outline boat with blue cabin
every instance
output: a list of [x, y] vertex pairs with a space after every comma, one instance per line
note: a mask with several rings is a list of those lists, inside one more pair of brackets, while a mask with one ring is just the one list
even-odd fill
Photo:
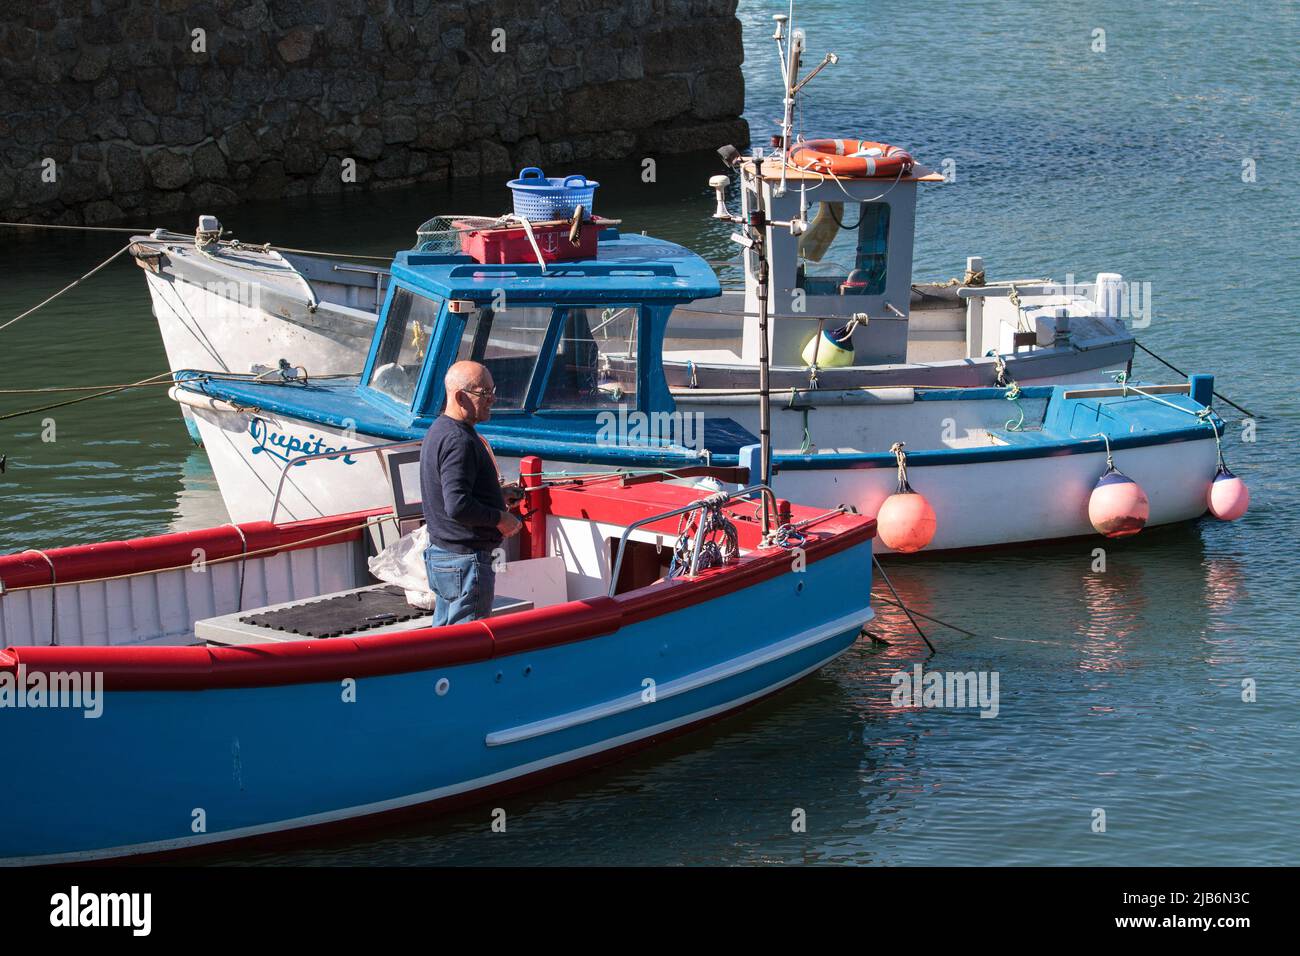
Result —
[[[592, 257], [560, 262], [480, 262], [465, 253], [401, 252], [394, 259], [381, 317], [360, 376], [318, 380], [288, 367], [273, 375], [237, 376], [198, 369], [181, 371], [170, 395], [192, 412], [231, 516], [236, 520], [309, 519], [381, 504], [387, 471], [383, 447], [418, 441], [444, 405], [443, 376], [455, 360], [484, 362], [496, 380], [497, 396], [491, 420], [479, 427], [508, 471], [528, 454], [542, 454], [562, 472], [716, 465], [760, 468], [761, 409], [750, 395], [703, 389], [671, 390], [665, 376], [662, 345], [675, 309], [719, 294], [718, 280], [704, 259], [676, 243], [606, 228], [600, 234]], [[1001, 388], [770, 388], [773, 485], [781, 496], [822, 508], [846, 504], [873, 517], [907, 483], [931, 504], [937, 522], [925, 550], [979, 548], [1097, 534], [1088, 506], [1097, 482], [1114, 463], [1145, 491], [1150, 526], [1196, 519], [1205, 513], [1223, 424], [1211, 410], [1212, 378], [1196, 375], [1184, 383], [1144, 386], [1116, 380], [1089, 386], [1009, 386]], [[893, 549], [883, 528], [877, 551], [916, 550], [909, 545]]]
[[[1119, 273], [1103, 272], [1090, 279], [1036, 277], [995, 280], [987, 276], [984, 256], [970, 255], [948, 281], [929, 281], [912, 273], [921, 189], [941, 188], [949, 174], [921, 164], [899, 147], [857, 139], [803, 140], [793, 134], [792, 111], [808, 80], [838, 58], [831, 54], [805, 78], [798, 78], [807, 38], [780, 13], [776, 34], [786, 114], [770, 147], [757, 146], [747, 155], [722, 147], [734, 175], [713, 186], [739, 198], [742, 215], [797, 220], [802, 227], [771, 238], [761, 257], [748, 247], [723, 270], [744, 280], [676, 307], [661, 342], [666, 381], [671, 390], [746, 392], [756, 406], [760, 338], [767, 338], [771, 384], [791, 388], [970, 387], [1093, 382], [1112, 369], [1130, 372], [1136, 342], [1124, 322], [1150, 307]], [[202, 216], [193, 237], [160, 230], [133, 238], [131, 253], [144, 274], [172, 372], [198, 368], [238, 375], [272, 372], [284, 360], [317, 376], [361, 373], [394, 273], [388, 264], [367, 258], [231, 241], [217, 217]], [[536, 205], [520, 208], [520, 194], [546, 180], [540, 169], [528, 168], [512, 184], [517, 212], [532, 220], [550, 215]], [[760, 336], [757, 293], [765, 275], [770, 285], [768, 335]], [[579, 181], [584, 215], [591, 217], [596, 184], [577, 174], [553, 182]]]
[[[523, 530], [500, 549], [494, 612], [483, 620], [440, 627], [380, 570], [379, 557], [413, 539], [397, 536], [419, 522], [418, 486], [400, 481], [415, 452], [397, 469], [385, 508], [297, 521], [253, 521], [154, 537], [0, 555], [0, 724], [13, 768], [0, 792], [0, 864], [21, 865], [147, 857], [304, 839], [383, 821], [424, 820], [432, 813], [504, 795], [606, 762], [734, 713], [809, 675], [848, 649], [868, 621], [874, 523], [864, 516], [788, 505], [754, 484], [737, 493], [694, 487], [703, 473], [550, 479], [540, 458], [525, 458]], [[756, 494], [775, 521], [766, 530], [756, 513]]]

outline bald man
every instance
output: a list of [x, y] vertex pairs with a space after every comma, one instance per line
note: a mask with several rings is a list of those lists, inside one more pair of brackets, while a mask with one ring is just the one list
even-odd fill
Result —
[[508, 511], [501, 480], [491, 449], [473, 426], [489, 419], [496, 391], [490, 371], [477, 362], [461, 361], [452, 365], [444, 379], [446, 399], [444, 412], [434, 421], [422, 443], [420, 467], [423, 510], [430, 537], [430, 546], [425, 553], [426, 570], [435, 599], [433, 626], [459, 623], [489, 616], [496, 586], [492, 561], [493, 550], [521, 529], [521, 521]]

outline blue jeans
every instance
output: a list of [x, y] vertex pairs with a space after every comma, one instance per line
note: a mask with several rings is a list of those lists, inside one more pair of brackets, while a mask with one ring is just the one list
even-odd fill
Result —
[[424, 553], [426, 569], [431, 589], [436, 597], [432, 623], [434, 627], [477, 620], [489, 616], [493, 605], [495, 586], [495, 573], [492, 563], [492, 551], [481, 551], [465, 554], [449, 552], [431, 545]]

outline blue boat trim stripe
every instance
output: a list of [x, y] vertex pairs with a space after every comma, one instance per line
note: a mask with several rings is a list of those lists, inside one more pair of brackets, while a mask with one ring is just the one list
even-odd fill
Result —
[[[311, 426], [343, 429], [348, 418], [358, 434], [392, 441], [419, 440], [427, 430], [431, 420], [407, 415], [399, 419], [364, 414], [377, 411], [375, 404], [341, 404], [366, 391], [335, 396], [313, 409], [301, 400], [319, 385], [293, 389], [297, 402], [278, 400], [277, 386], [250, 386], [239, 383], [190, 381], [186, 387], [242, 405], [257, 405], [268, 414], [285, 416]], [[546, 438], [546, 416], [537, 416], [530, 422], [503, 415], [479, 428], [498, 455], [514, 457], [530, 454], [581, 464], [650, 467], [676, 467], [699, 463], [701, 455], [654, 447], [608, 446]], [[1106, 447], [1100, 438], [1073, 437], [1035, 443], [920, 450], [908, 454], [912, 467], [955, 465], [1104, 453]], [[894, 454], [884, 451], [859, 453], [823, 453], [808, 455], [773, 454], [776, 471], [897, 468]], [[1132, 434], [1114, 434], [1110, 439], [1112, 449], [1125, 450], [1189, 441], [1212, 440], [1212, 429], [1196, 421], [1180, 426]], [[711, 456], [712, 464], [727, 467], [738, 465], [738, 455], [719, 453]], [[497, 427], [510, 428], [509, 434], [499, 434]], [[1223, 427], [1217, 415], [1213, 420]]]
[[[714, 684], [804, 649], [854, 626], [864, 625], [875, 616], [870, 607], [865, 607], [807, 632], [747, 653], [680, 678], [656, 686], [654, 701], [666, 699]], [[629, 711], [648, 704], [641, 691], [637, 690], [613, 700], [486, 735], [485, 744], [491, 748], [554, 733]]]

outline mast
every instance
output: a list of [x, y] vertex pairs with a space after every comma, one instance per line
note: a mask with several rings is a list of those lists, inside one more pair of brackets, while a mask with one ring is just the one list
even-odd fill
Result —
[[[760, 187], [760, 205], [750, 216], [750, 228], [755, 242], [759, 262], [758, 271], [757, 296], [759, 303], [760, 352], [759, 362], [760, 420], [760, 481], [764, 485], [771, 488], [771, 420], [769, 367], [770, 363], [768, 325], [768, 290], [769, 266], [766, 252], [767, 226], [767, 211]], [[762, 494], [762, 530], [765, 538], [770, 530], [769, 496]]]
[[[777, 195], [784, 195], [786, 188], [786, 164], [784, 160], [788, 157], [791, 143], [797, 77], [804, 40], [803, 32], [793, 29], [794, 0], [790, 0], [789, 14], [775, 14], [776, 27], [773, 37], [777, 44], [783, 84], [783, 117], [781, 127], [781, 181], [777, 191]], [[782, 48], [783, 28], [788, 24], [791, 30], [788, 49]]]
[[[757, 203], [747, 218], [729, 213], [724, 193], [731, 180], [728, 176], [712, 176], [709, 183], [715, 190], [717, 202], [714, 218], [745, 225], [745, 233], [732, 233], [731, 239], [757, 256], [756, 293], [759, 309], [760, 482], [771, 488], [771, 403], [770, 399], [769, 274], [768, 243], [771, 228], [787, 228], [794, 237], [807, 230], [806, 199], [801, 204], [799, 217], [786, 221], [772, 221], [764, 180], [762, 155], [745, 159], [735, 147], [729, 145], [717, 150], [726, 165], [741, 172], [742, 179], [751, 173], [746, 164], [751, 162]], [[780, 196], [786, 193], [788, 159], [792, 137], [794, 105], [797, 95], [808, 82], [827, 65], [837, 63], [835, 53], [827, 53], [823, 61], [802, 80], [797, 79], [805, 43], [803, 30], [791, 30], [788, 46], [783, 45], [787, 23], [793, 28], [794, 0], [790, 0], [788, 14], [775, 14], [776, 27], [773, 37], [777, 44], [783, 87], [783, 112], [780, 141], [780, 181], [774, 195]], [[762, 527], [764, 542], [768, 541], [772, 530], [768, 495], [762, 495]]]

